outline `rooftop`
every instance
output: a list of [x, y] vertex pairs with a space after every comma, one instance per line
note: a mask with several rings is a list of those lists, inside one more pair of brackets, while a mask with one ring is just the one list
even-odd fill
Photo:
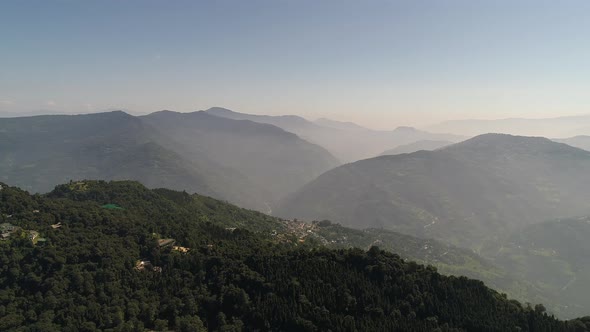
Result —
[[175, 242], [175, 240], [171, 238], [167, 238], [169, 239], [162, 239], [158, 240], [158, 246], [163, 247], [169, 246], [174, 244]]

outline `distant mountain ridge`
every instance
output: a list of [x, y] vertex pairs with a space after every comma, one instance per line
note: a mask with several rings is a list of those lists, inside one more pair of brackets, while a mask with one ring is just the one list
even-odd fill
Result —
[[73, 179], [139, 180], [151, 187], [166, 187], [200, 193], [227, 200], [243, 206], [269, 212], [275, 199], [296, 189], [328, 169], [338, 165], [338, 161], [325, 150], [277, 127], [246, 121], [236, 121], [199, 112], [186, 115], [165, 111], [146, 116], [136, 117], [120, 111], [82, 115], [50, 115], [15, 118], [0, 118], [0, 181], [20, 186], [32, 192], [47, 192], [57, 184]]
[[273, 124], [296, 134], [302, 138], [325, 148], [341, 161], [345, 163], [373, 157], [388, 149], [401, 145], [423, 140], [443, 140], [455, 142], [465, 139], [465, 137], [449, 134], [435, 134], [408, 127], [400, 127], [391, 131], [371, 130], [349, 122], [343, 122], [326, 119], [320, 119], [314, 122], [310, 121], [298, 116], [277, 116], [246, 114], [232, 111], [222, 108], [214, 107], [205, 112], [218, 116], [253, 121], [263, 123]]
[[259, 123], [264, 123], [274, 125], [290, 132], [294, 132], [300, 128], [304, 128], [309, 126], [313, 126], [313, 123], [299, 116], [291, 115], [272, 116], [268, 115], [258, 115], [241, 113], [220, 107], [213, 107], [204, 111], [204, 112], [215, 116], [237, 120], [248, 120]]
[[381, 227], [419, 236], [433, 237], [462, 246], [478, 248], [484, 239], [489, 238], [515, 227], [534, 223], [554, 217], [584, 214], [590, 212], [590, 208], [587, 203], [590, 199], [590, 152], [554, 142], [547, 139], [494, 134], [484, 135], [434, 151], [420, 151], [415, 153], [373, 158], [342, 166], [327, 172], [285, 200], [275, 211], [276, 215], [314, 220], [330, 219], [354, 227]]
[[199, 160], [201, 152], [220, 164], [235, 170], [244, 175], [252, 182], [268, 192], [265, 202], [271, 204], [278, 198], [299, 188], [324, 172], [338, 165], [338, 160], [322, 147], [310, 143], [293, 134], [273, 125], [244, 120], [235, 120], [216, 116], [201, 111], [192, 113], [158, 112], [140, 118], [182, 146], [178, 150], [190, 160]]
[[371, 130], [356, 124], [352, 122], [347, 122], [337, 121], [325, 118], [321, 118], [314, 121], [315, 124], [326, 127], [337, 129], [348, 130], [362, 131]]
[[425, 128], [433, 132], [450, 132], [462, 135], [473, 136], [488, 133], [499, 133], [529, 136], [560, 137], [569, 137], [579, 135], [590, 135], [590, 115], [581, 115], [579, 116], [568, 116], [552, 118], [531, 119], [523, 118], [514, 118], [490, 120], [455, 120], [447, 121]]
[[399, 146], [395, 148], [382, 152], [381, 155], [393, 155], [405, 153], [411, 153], [423, 150], [430, 151], [442, 148], [454, 143], [449, 141], [444, 141], [422, 140], [424, 141], [419, 141]]
[[588, 151], [590, 151], [590, 136], [586, 135], [580, 135], [578, 136], [561, 139], [553, 139], [553, 141], [566, 144], [575, 147]]

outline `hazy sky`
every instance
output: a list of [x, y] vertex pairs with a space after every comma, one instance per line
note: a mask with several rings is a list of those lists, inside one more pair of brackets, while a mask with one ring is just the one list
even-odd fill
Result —
[[277, 0], [195, 1], [49, 1], [0, 1], [0, 114], [40, 112], [79, 113], [112, 109], [125, 109], [139, 114], [165, 109], [187, 112], [221, 105], [244, 113], [297, 114], [312, 118], [324, 116], [382, 128], [405, 124], [417, 125], [458, 118], [539, 117], [590, 113], [590, 1], [472, 1], [368, 1]]

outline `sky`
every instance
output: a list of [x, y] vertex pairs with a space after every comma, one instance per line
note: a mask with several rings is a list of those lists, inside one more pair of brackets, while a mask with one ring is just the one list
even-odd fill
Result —
[[0, 117], [44, 113], [83, 113], [121, 109], [138, 115], [165, 109], [186, 112], [219, 106], [242, 112], [261, 114], [298, 114], [312, 119], [322, 117], [355, 122], [370, 127], [384, 129], [402, 125], [422, 126], [449, 119], [488, 119], [512, 117], [537, 118], [590, 113], [590, 1], [447, 0], [443, 1], [313, 0], [159, 1], [5, 0], [0, 2]]

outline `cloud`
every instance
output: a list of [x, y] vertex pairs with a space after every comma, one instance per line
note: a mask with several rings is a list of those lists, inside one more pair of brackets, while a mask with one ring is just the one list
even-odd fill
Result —
[[11, 106], [9, 105], [14, 105], [15, 103], [14, 101], [6, 99], [0, 99], [0, 104], [2, 105]]
[[50, 100], [46, 102], [46, 105], [49, 106], [55, 106], [56, 104], [56, 102], [52, 100]]

